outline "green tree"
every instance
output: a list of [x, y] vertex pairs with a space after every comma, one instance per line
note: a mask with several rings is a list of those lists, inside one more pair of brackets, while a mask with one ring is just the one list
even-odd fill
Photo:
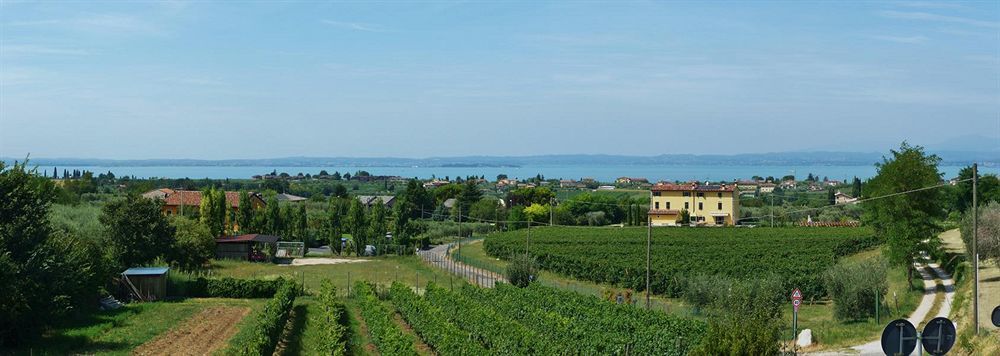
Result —
[[87, 309], [96, 302], [97, 289], [104, 277], [102, 270], [103, 265], [92, 236], [81, 236], [63, 231], [54, 231], [49, 223], [49, 208], [54, 196], [55, 188], [51, 181], [25, 169], [25, 163], [16, 163], [12, 166], [7, 166], [0, 160], [0, 286], [0, 322], [0, 349], [15, 345], [27, 339], [39, 335], [51, 323], [64, 317], [75, 310]]
[[161, 212], [161, 202], [157, 200], [149, 200], [133, 194], [124, 198], [109, 202], [102, 208], [102, 214], [99, 219], [104, 226], [107, 241], [106, 248], [108, 254], [115, 263], [115, 270], [122, 270], [126, 268], [145, 265], [168, 252], [174, 243], [174, 229]]
[[264, 214], [263, 215], [264, 228], [265, 234], [272, 235], [280, 235], [284, 229], [283, 217], [281, 213], [281, 209], [278, 200], [274, 195], [268, 198]]
[[412, 227], [409, 223], [410, 221], [411, 215], [404, 206], [406, 204], [397, 204], [393, 207], [393, 228], [392, 230], [394, 242], [405, 247], [403, 249], [407, 251], [410, 244], [410, 231]]
[[[864, 203], [863, 221], [874, 228], [876, 234], [887, 241], [887, 253], [890, 263], [907, 266], [909, 279], [912, 282], [912, 261], [923, 250], [932, 251], [939, 242], [935, 234], [937, 227], [936, 220], [944, 216], [941, 189], [923, 189], [940, 184], [941, 175], [936, 168], [941, 159], [934, 155], [927, 155], [921, 146], [911, 146], [904, 141], [899, 149], [891, 151], [891, 157], [883, 158], [883, 162], [876, 164], [877, 175], [864, 184], [863, 197], [868, 198], [881, 197]], [[926, 245], [925, 240], [931, 241]]]
[[862, 181], [858, 177], [854, 177], [852, 183], [852, 191], [851, 195], [856, 198], [861, 196], [862, 194]]
[[329, 202], [326, 214], [327, 216], [326, 227], [328, 243], [331, 249], [339, 255], [342, 251], [341, 239], [343, 235], [345, 227], [345, 219], [346, 209], [344, 208], [346, 205], [343, 199], [332, 197]]
[[[983, 206], [979, 206], [979, 215], [977, 241], [978, 239], [978, 254], [983, 261], [992, 260], [1000, 267], [1000, 203], [996, 202], [991, 202]], [[961, 223], [961, 235], [966, 247], [967, 257], [972, 255], [971, 247], [972, 249], [973, 221], [972, 222], [973, 214], [967, 213]], [[972, 261], [971, 257], [967, 259]]]
[[361, 257], [364, 253], [365, 247], [368, 243], [367, 235], [366, 212], [364, 207], [358, 199], [351, 199], [350, 208], [349, 206], [347, 217], [345, 220], [347, 231], [352, 235], [352, 239], [356, 255]]
[[536, 222], [548, 221], [549, 211], [549, 206], [535, 203], [523, 209], [523, 213], [529, 221]]
[[381, 199], [376, 198], [371, 204], [371, 206], [368, 210], [367, 219], [368, 234], [369, 242], [377, 247], [377, 253], [380, 254], [384, 253], [382, 246], [385, 242], [385, 237], [387, 230], [387, 222], [388, 212]]
[[471, 206], [482, 198], [482, 193], [474, 180], [468, 180], [462, 185], [462, 189], [459, 195], [456, 199], [456, 205], [464, 215], [470, 211]]
[[205, 225], [214, 236], [220, 236], [224, 233], [225, 225], [224, 215], [219, 215], [218, 205], [217, 201], [218, 197], [214, 188], [203, 190], [201, 196], [201, 200], [199, 208], [199, 214], [201, 223]]
[[214, 255], [215, 249], [215, 240], [209, 229], [203, 224], [196, 220], [181, 216], [176, 216], [170, 219], [170, 223], [175, 231], [174, 237], [174, 243], [171, 249], [172, 253], [171, 260], [173, 264], [187, 270], [196, 269], [200, 268]]
[[308, 242], [308, 219], [307, 214], [306, 207], [304, 203], [300, 203], [296, 216], [296, 231], [298, 240], [304, 242]]
[[241, 233], [249, 233], [256, 232], [257, 229], [254, 225], [254, 209], [250, 194], [246, 190], [241, 190], [239, 196], [239, 203], [236, 221]]
[[418, 180], [413, 179], [408, 182], [406, 189], [400, 198], [402, 199], [398, 202], [396, 206], [403, 205], [410, 218], [419, 218], [425, 215], [422, 211], [428, 211], [433, 209], [435, 205], [435, 200], [433, 195], [423, 187]]
[[[955, 207], [959, 212], [964, 213], [970, 209], [972, 205], [972, 166], [961, 169], [957, 178], [960, 182], [956, 184], [957, 196]], [[980, 177], [977, 183], [978, 197], [978, 203], [983, 206], [990, 202], [1000, 201], [1000, 180], [996, 175], [988, 174], [982, 174], [980, 169]]]

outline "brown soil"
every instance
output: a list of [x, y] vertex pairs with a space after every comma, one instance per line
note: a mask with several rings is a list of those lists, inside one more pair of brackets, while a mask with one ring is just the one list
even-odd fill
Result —
[[404, 334], [411, 335], [415, 341], [414, 348], [419, 355], [436, 355], [432, 348], [423, 341], [415, 332], [412, 328], [399, 313], [394, 313], [393, 318], [396, 323], [402, 330]]
[[176, 327], [152, 340], [141, 345], [133, 351], [133, 355], [209, 355], [214, 351], [223, 347], [227, 342], [237, 331], [236, 324], [249, 313], [250, 308], [244, 307], [214, 306], [206, 308], [190, 318], [181, 325]]

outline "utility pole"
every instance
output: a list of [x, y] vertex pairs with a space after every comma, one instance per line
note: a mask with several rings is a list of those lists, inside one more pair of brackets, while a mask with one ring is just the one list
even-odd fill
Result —
[[525, 249], [525, 253], [526, 257], [528, 255], [529, 245], [531, 226], [531, 221], [529, 218], [527, 228], [526, 242]]
[[648, 311], [651, 307], [650, 294], [650, 272], [651, 240], [651, 217], [647, 217], [647, 231], [646, 266], [646, 308]]
[[[462, 228], [462, 214], [461, 207], [459, 204], [458, 209], [458, 255], [460, 259], [461, 257], [461, 244], [462, 234], [461, 236]], [[456, 203], [457, 205], [457, 200]]]
[[972, 245], [974, 285], [973, 317], [975, 328], [975, 334], [979, 335], [980, 330], [979, 319], [979, 295], [978, 291], [979, 287], [978, 268], [979, 264], [978, 247], [978, 201], [977, 197], [978, 173], [978, 167], [976, 163], [972, 164], [972, 204], [973, 222]]
[[553, 226], [554, 224], [554, 198], [550, 198], [550, 224], [548, 225]]
[[774, 201], [774, 194], [773, 190], [770, 194], [770, 199], [770, 224], [773, 229], [774, 226], [774, 213], [773, 209]]

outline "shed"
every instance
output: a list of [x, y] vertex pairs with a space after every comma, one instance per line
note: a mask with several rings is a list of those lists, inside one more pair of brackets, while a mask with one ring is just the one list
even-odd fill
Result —
[[277, 236], [254, 234], [246, 234], [233, 237], [216, 238], [216, 257], [220, 259], [236, 259], [254, 261], [266, 261], [276, 250], [276, 244], [280, 237]]
[[144, 301], [155, 301], [165, 299], [167, 291], [167, 276], [169, 269], [168, 267], [133, 267], [122, 272], [122, 281], [129, 295], [137, 299]]

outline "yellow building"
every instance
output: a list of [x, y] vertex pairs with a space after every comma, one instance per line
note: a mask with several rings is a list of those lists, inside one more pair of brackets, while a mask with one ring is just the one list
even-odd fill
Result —
[[701, 225], [712, 226], [734, 225], [739, 216], [739, 192], [735, 184], [707, 185], [700, 185], [696, 183], [681, 184], [659, 183], [651, 187], [651, 194], [649, 216], [652, 226], [674, 226], [684, 222], [679, 221], [683, 211], [687, 211], [690, 216], [690, 223]]

